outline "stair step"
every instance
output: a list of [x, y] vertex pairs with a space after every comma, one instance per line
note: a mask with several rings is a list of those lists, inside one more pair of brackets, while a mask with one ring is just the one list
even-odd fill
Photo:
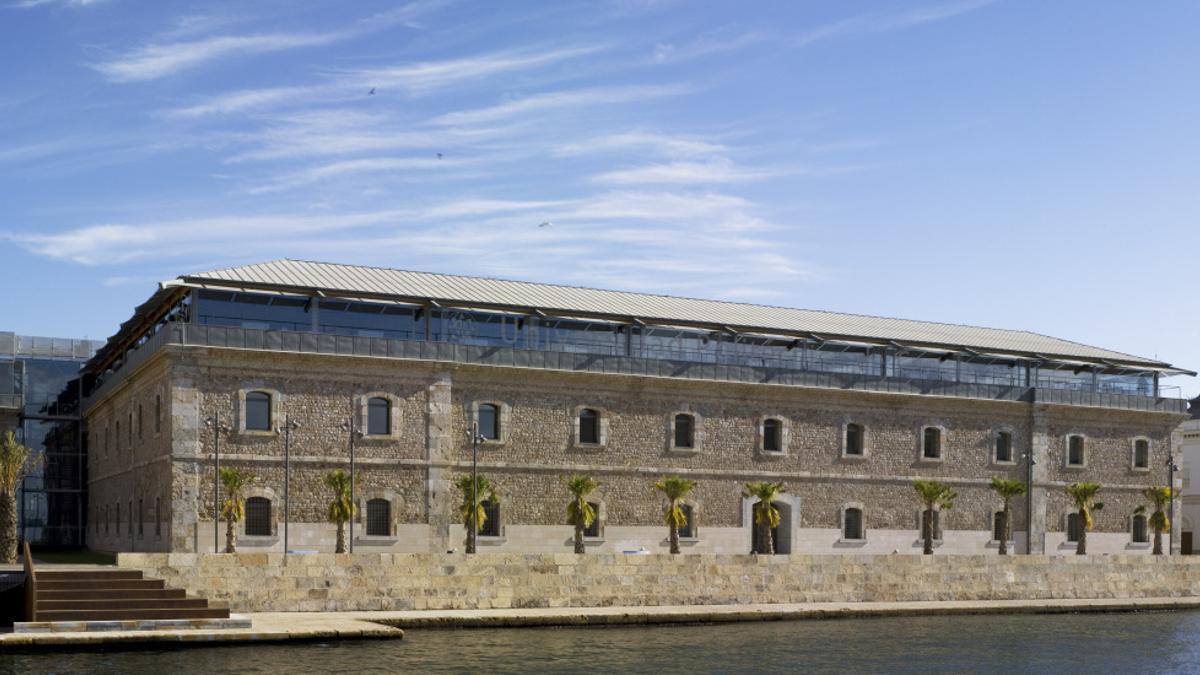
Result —
[[194, 619], [229, 618], [229, 608], [210, 608], [170, 608], [166, 609], [154, 608], [130, 609], [62, 610], [38, 611], [35, 619], [39, 622], [62, 621], [112, 621], [150, 619]]
[[163, 588], [159, 589], [86, 589], [64, 590], [45, 590], [39, 587], [37, 594], [38, 601], [53, 600], [108, 600], [185, 598], [187, 593], [182, 589]]
[[37, 612], [61, 610], [104, 610], [192, 608], [208, 608], [208, 602], [202, 598], [188, 598], [147, 599], [88, 599], [38, 600], [37, 605]]
[[135, 580], [144, 578], [142, 572], [137, 570], [49, 570], [45, 571], [37, 570], [36, 575], [39, 581], [72, 581], [95, 580]]
[[161, 589], [165, 587], [163, 580], [153, 579], [126, 579], [104, 580], [48, 580], [44, 581], [39, 577], [37, 584], [38, 590], [135, 590]]

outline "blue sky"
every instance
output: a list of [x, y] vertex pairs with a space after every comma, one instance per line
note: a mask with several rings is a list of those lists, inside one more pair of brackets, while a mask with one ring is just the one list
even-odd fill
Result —
[[[289, 257], [655, 292], [1031, 330], [1200, 368], [1197, 265], [1200, 172], [1199, 3], [948, 1], [914, 2], [678, 2], [647, 0], [580, 2], [135, 2], [131, 0], [0, 0], [0, 285], [0, 329], [30, 334], [107, 337], [160, 282], [184, 272]], [[1194, 378], [1180, 378], [1187, 394], [1200, 393]]]

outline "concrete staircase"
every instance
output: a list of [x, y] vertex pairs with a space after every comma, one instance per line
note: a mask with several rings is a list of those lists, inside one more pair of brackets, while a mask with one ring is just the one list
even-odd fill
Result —
[[32, 621], [43, 622], [67, 621], [72, 622], [175, 619], [229, 619], [228, 606], [214, 606], [202, 598], [187, 597], [183, 590], [166, 588], [162, 580], [143, 578], [142, 572], [133, 570], [85, 570], [53, 571], [42, 569], [37, 572], [37, 582], [32, 601]]

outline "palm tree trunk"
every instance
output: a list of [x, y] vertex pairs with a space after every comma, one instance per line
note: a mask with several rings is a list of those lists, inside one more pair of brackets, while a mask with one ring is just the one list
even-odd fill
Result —
[[769, 525], [764, 516], [763, 522], [758, 523], [759, 533], [759, 553], [769, 555], [774, 555], [774, 547], [772, 539], [772, 534]]
[[1162, 540], [1162, 530], [1157, 528], [1155, 530], [1152, 555], [1163, 555]]
[[337, 535], [336, 548], [335, 552], [340, 554], [346, 552], [346, 537], [345, 522], [340, 519], [337, 523]]
[[8, 564], [15, 564], [17, 560], [17, 533], [18, 529], [16, 499], [14, 493], [6, 493], [0, 496], [0, 562]]
[[999, 555], [1007, 555], [1007, 541], [1011, 535], [1010, 522], [1010, 504], [1009, 499], [1005, 498], [1002, 516], [1001, 540], [999, 543]]
[[236, 553], [235, 522], [231, 518], [227, 520], [225, 553]]
[[923, 538], [923, 555], [932, 555], [934, 551], [933, 546], [932, 517], [933, 510], [931, 507], [926, 509], [922, 524]]
[[584, 537], [584, 529], [581, 523], [576, 522], [574, 530], [574, 553], [579, 554], [585, 554]]
[[669, 536], [670, 554], [679, 554], [680, 552], [678, 528], [673, 524], [669, 526]]
[[1088, 529], [1086, 526], [1086, 520], [1084, 511], [1081, 509], [1079, 513], [1079, 541], [1078, 539], [1076, 554], [1079, 555], [1086, 555], [1087, 551], [1087, 535]]

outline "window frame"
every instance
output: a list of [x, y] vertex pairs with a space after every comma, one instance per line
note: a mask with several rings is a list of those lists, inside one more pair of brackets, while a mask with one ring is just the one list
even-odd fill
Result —
[[[945, 461], [947, 450], [947, 440], [948, 436], [946, 426], [939, 424], [923, 424], [919, 430], [917, 441], [918, 462], [927, 463], [941, 463]], [[936, 431], [937, 447], [938, 454], [935, 456], [927, 456], [926, 451], [927, 445], [926, 441], [930, 431]]]
[[[375, 496], [365, 500], [363, 531], [366, 537], [389, 537], [394, 536], [394, 520], [392, 514], [392, 502], [384, 497]], [[382, 520], [383, 532], [372, 531], [372, 526], [381, 524], [377, 513], [372, 512], [372, 507], [379, 509], [381, 504], [384, 510]]]
[[[861, 460], [867, 458], [868, 454], [867, 439], [867, 425], [858, 420], [844, 420], [840, 427], [840, 458], [844, 460]], [[859, 453], [850, 453], [850, 432], [852, 427], [857, 428], [858, 432]]]
[[606, 510], [603, 500], [587, 500], [596, 513], [591, 527], [585, 528], [583, 534], [585, 541], [592, 542], [603, 542], [606, 516]]
[[[1131, 454], [1130, 465], [1131, 471], [1142, 473], [1149, 473], [1152, 464], [1153, 444], [1148, 436], [1136, 436], [1131, 439]], [[1145, 462], [1142, 466], [1138, 464], [1138, 443], [1145, 443]]]
[[[265, 538], [274, 537], [276, 530], [275, 523], [276, 509], [274, 499], [264, 494], [255, 494], [246, 496], [244, 504], [245, 515], [242, 525], [242, 536], [249, 538]], [[256, 503], [265, 502], [267, 506], [265, 523], [266, 527], [266, 533], [258, 531], [251, 532], [251, 520], [250, 515], [252, 502]]]
[[[1085, 434], [1077, 432], [1071, 432], [1064, 435], [1064, 442], [1063, 465], [1065, 469], [1069, 469], [1078, 470], [1087, 468], [1088, 443], [1088, 439]], [[1072, 441], [1075, 437], [1079, 439], [1081, 461], [1077, 463], [1071, 461]]]
[[[238, 390], [238, 413], [237, 430], [239, 434], [247, 436], [278, 436], [281, 424], [281, 410], [283, 395], [277, 390], [262, 386], [250, 386]], [[253, 428], [249, 427], [248, 400], [252, 394], [262, 394], [267, 396], [268, 411], [267, 429]]]
[[[1011, 428], [1005, 427], [999, 427], [992, 430], [992, 448], [991, 459], [993, 464], [1007, 466], [1016, 465], [1017, 452], [1015, 446], [1015, 434]], [[1001, 459], [999, 455], [1000, 445], [1000, 440], [1002, 436], [1007, 438], [1008, 459]]]
[[[505, 530], [503, 517], [504, 513], [503, 502], [498, 498], [495, 499], [481, 500], [480, 504], [485, 510], [485, 517], [483, 525], [477, 533], [477, 538], [494, 541], [503, 539]], [[489, 505], [495, 510], [491, 513], [488, 513]]]
[[[672, 411], [669, 415], [667, 421], [667, 448], [669, 452], [685, 455], [690, 454], [698, 454], [702, 449], [704, 437], [702, 423], [703, 417], [692, 409], [686, 407]], [[691, 446], [681, 446], [676, 443], [678, 439], [677, 432], [677, 424], [680, 417], [686, 417], [690, 419], [691, 429]]]
[[[1148, 516], [1144, 514], [1133, 514], [1130, 519], [1130, 541], [1133, 546], [1138, 547], [1149, 546], [1152, 541], [1152, 533], [1149, 527]], [[1137, 532], [1139, 520], [1141, 521], [1143, 540], [1137, 539]]]
[[681, 543], [693, 543], [699, 541], [700, 537], [699, 531], [700, 511], [699, 504], [695, 501], [691, 499], [685, 499], [681, 501], [681, 506], [684, 510], [687, 518], [687, 522], [686, 529], [682, 529], [678, 531], [678, 536]]
[[[1080, 536], [1081, 529], [1083, 525], [1078, 513], [1069, 511], [1064, 516], [1064, 534], [1066, 543], [1071, 544], [1077, 544]], [[1074, 538], [1072, 538], [1072, 522], [1075, 522], [1075, 531]]]
[[[782, 457], [788, 455], [790, 436], [790, 425], [784, 416], [776, 414], [768, 414], [759, 418], [757, 422], [757, 451], [767, 457]], [[775, 426], [775, 434], [776, 448], [772, 450], [767, 448], [769, 436], [768, 429], [771, 425]]]
[[[482, 425], [480, 425], [480, 413], [487, 406], [492, 406], [495, 410], [496, 430], [495, 428], [496, 438], [485, 437], [480, 443], [480, 447], [502, 445], [508, 442], [511, 432], [511, 416], [510, 407], [502, 401], [493, 399], [482, 399], [472, 402], [468, 424], [475, 424], [477, 429], [482, 433]], [[470, 434], [470, 427], [465, 435], [469, 440]]]
[[[388, 398], [377, 396], [368, 396], [366, 400], [366, 423], [363, 430], [366, 436], [390, 436], [393, 430], [392, 403]], [[376, 414], [382, 414], [382, 430], [376, 430]]]
[[[854, 544], [865, 544], [867, 541], [867, 529], [865, 508], [861, 502], [849, 502], [841, 506], [839, 513], [839, 543]], [[852, 511], [856, 512], [858, 519], [858, 537], [851, 537], [847, 536], [847, 515]]]

